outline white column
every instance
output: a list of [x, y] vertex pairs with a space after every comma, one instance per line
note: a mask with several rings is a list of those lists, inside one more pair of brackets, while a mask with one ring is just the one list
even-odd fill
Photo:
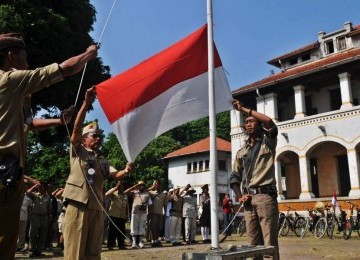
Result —
[[305, 200], [313, 198], [315, 198], [315, 196], [312, 192], [311, 181], [311, 175], [309, 159], [304, 155], [300, 155], [302, 156], [299, 156], [299, 167], [300, 171], [301, 189], [301, 193], [299, 197], [299, 199]]
[[265, 106], [265, 114], [271, 118], [274, 122], [278, 122], [278, 115], [277, 98], [277, 94], [275, 93], [270, 93], [264, 96], [264, 97], [266, 101]]
[[278, 200], [285, 200], [285, 197], [283, 193], [282, 186], [282, 180], [281, 169], [281, 165], [280, 161], [276, 160], [274, 164], [275, 168], [275, 176], [277, 184], [278, 192]]
[[354, 149], [349, 149], [347, 152], [348, 161], [349, 169], [350, 181], [351, 185], [351, 189], [349, 193], [349, 197], [357, 197], [357, 199], [360, 195], [360, 187], [359, 168], [359, 162], [356, 150]]
[[265, 97], [261, 98], [263, 97], [256, 97], [257, 105], [257, 110], [256, 108], [257, 112], [259, 112], [265, 114], [266, 101]]
[[338, 76], [340, 80], [340, 86], [341, 94], [342, 104], [340, 109], [344, 109], [349, 108], [353, 106], [352, 101], [351, 79], [351, 75], [349, 73], [345, 72], [344, 73], [338, 74]]
[[295, 103], [295, 119], [305, 117], [305, 95], [304, 93], [305, 87], [301, 85], [300, 85], [293, 87], [294, 91]]
[[236, 152], [241, 148], [243, 143], [244, 143], [244, 132], [241, 126], [242, 126], [244, 121], [243, 114], [238, 111], [234, 109], [230, 111], [231, 127], [230, 131], [231, 141], [232, 159], [232, 163], [236, 155]]

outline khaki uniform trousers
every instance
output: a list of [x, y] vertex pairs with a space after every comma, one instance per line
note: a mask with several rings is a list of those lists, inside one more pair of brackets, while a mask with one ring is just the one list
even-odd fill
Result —
[[18, 232], [20, 217], [20, 210], [23, 200], [25, 193], [25, 184], [22, 177], [17, 183], [15, 188], [0, 188], [0, 258], [5, 260], [14, 259], [17, 242]]
[[146, 213], [144, 214], [132, 214], [131, 216], [130, 231], [132, 236], [145, 236], [146, 234], [147, 215]]
[[170, 216], [167, 216], [165, 217], [165, 221], [164, 232], [165, 239], [168, 243], [170, 240], [170, 234], [171, 222], [171, 218]]
[[[251, 195], [251, 201], [247, 201], [244, 205], [244, 213], [246, 221], [246, 226], [248, 241], [251, 245], [256, 245], [275, 246], [278, 255], [278, 221], [279, 213], [277, 199], [267, 194], [258, 194], [256, 195]], [[253, 259], [262, 259], [262, 257], [258, 258]]]
[[27, 221], [21, 221], [20, 219], [19, 226], [18, 237], [17, 248], [23, 249], [25, 248], [26, 236]]
[[170, 239], [172, 243], [175, 242], [179, 242], [180, 237], [181, 233], [182, 217], [172, 216], [171, 217], [170, 235]]
[[67, 207], [62, 226], [63, 226], [64, 244], [64, 260], [97, 260], [101, 259], [101, 250], [102, 246], [104, 229], [103, 212], [98, 210], [88, 209], [86, 205], [74, 201], [70, 201]]
[[194, 217], [185, 217], [185, 240], [188, 242], [194, 241], [195, 240], [196, 230], [196, 218]]

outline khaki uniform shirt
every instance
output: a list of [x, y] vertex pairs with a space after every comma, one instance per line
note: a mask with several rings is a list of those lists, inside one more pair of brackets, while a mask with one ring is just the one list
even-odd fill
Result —
[[252, 172], [247, 171], [243, 165], [243, 160], [244, 156], [248, 153], [249, 149], [251, 148], [248, 141], [246, 142], [245, 146], [240, 149], [237, 153], [234, 161], [232, 174], [230, 178], [230, 185], [237, 183], [241, 185], [244, 175], [250, 174], [251, 176], [248, 187], [258, 187], [268, 185], [276, 185], [275, 173], [274, 162], [276, 150], [277, 140], [277, 128], [274, 124], [274, 127], [269, 130], [264, 129], [265, 133], [262, 139], [258, 155], [255, 159], [255, 163]]
[[32, 214], [39, 215], [46, 215], [50, 214], [51, 210], [51, 205], [50, 196], [47, 194], [42, 195], [39, 193], [27, 193], [27, 196], [32, 200], [33, 204]]
[[108, 212], [109, 216], [118, 218], [127, 219], [128, 203], [127, 197], [123, 194], [118, 195], [118, 191], [116, 191], [109, 196], [109, 197], [111, 200], [111, 202], [110, 207]]
[[197, 202], [196, 197], [191, 196], [189, 195], [185, 195], [183, 198], [183, 217], [196, 218], [197, 216]]
[[24, 104], [25, 100], [28, 95], [53, 84], [62, 81], [64, 78], [61, 72], [58, 64], [55, 63], [44, 67], [33, 70], [12, 70], [7, 72], [0, 70], [0, 123], [1, 127], [0, 140], [0, 156], [3, 155], [11, 154], [20, 160], [20, 166], [23, 167], [24, 165], [26, 149], [26, 144], [24, 132]]
[[132, 214], [146, 214], [147, 212], [147, 206], [152, 204], [152, 200], [151, 200], [149, 192], [147, 191], [140, 192], [139, 190], [136, 190], [129, 193], [129, 194], [133, 199], [132, 210]]
[[172, 208], [170, 210], [170, 216], [182, 217], [183, 197], [182, 199], [182, 197], [178, 195], [173, 194], [169, 197], [169, 201], [173, 202], [172, 203]]
[[[103, 197], [103, 186], [104, 180], [108, 179], [110, 175], [112, 175], [118, 171], [111, 166], [107, 160], [95, 152], [80, 145], [76, 147], [71, 145], [70, 148], [70, 174], [68, 178], [64, 189], [63, 196], [65, 199], [72, 200], [86, 204], [89, 209], [102, 210], [101, 206], [98, 204], [104, 202]], [[88, 185], [89, 185], [86, 179], [88, 169], [91, 165], [95, 168], [94, 180], [92, 187], [99, 201], [97, 201]]]
[[149, 207], [149, 213], [153, 213], [163, 215], [164, 211], [164, 207], [165, 207], [167, 202], [166, 199], [166, 194], [158, 191], [149, 191], [152, 202], [151, 206], [150, 204]]

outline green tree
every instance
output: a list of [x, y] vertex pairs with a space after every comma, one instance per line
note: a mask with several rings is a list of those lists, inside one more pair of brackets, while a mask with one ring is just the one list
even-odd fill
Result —
[[[57, 187], [63, 187], [64, 185], [70, 170], [69, 165], [69, 142], [67, 137], [64, 143], [64, 137], [56, 142], [52, 142], [52, 145], [41, 145], [40, 139], [40, 135], [36, 132], [32, 132], [29, 134], [28, 151], [28, 155], [26, 159], [26, 164], [25, 173], [39, 180], [54, 184]], [[46, 136], [55, 137], [57, 129], [54, 128], [49, 130], [50, 134]]]
[[[80, 0], [64, 1], [50, 0], [46, 1], [42, 0], [33, 1], [19, 0], [5, 0], [0, 6], [0, 32], [18, 32], [22, 34], [25, 40], [30, 68], [34, 68], [46, 65], [55, 62], [61, 62], [70, 57], [83, 52], [93, 41], [89, 34], [95, 19], [95, 8], [87, 1]], [[49, 115], [53, 116], [54, 107], [61, 109], [68, 107], [74, 103], [80, 81], [81, 73], [60, 83], [55, 86], [41, 91], [34, 94], [32, 98], [32, 106], [34, 113], [38, 112], [42, 109], [48, 111]], [[104, 80], [110, 77], [108, 66], [103, 66], [100, 58], [88, 64], [81, 91], [79, 98], [81, 101], [87, 88]]]
[[[201, 140], [209, 136], [209, 117], [197, 120], [196, 120], [175, 128], [171, 130], [164, 135], [166, 135], [177, 141], [181, 143], [181, 147], [189, 145], [193, 143]], [[230, 115], [228, 111], [217, 114], [216, 119], [217, 136], [222, 138], [226, 140], [230, 140]]]

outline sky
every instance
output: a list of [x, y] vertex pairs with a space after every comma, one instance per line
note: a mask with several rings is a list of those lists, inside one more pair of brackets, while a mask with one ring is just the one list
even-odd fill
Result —
[[[316, 41], [318, 32], [322, 31], [329, 33], [342, 29], [345, 22], [350, 21], [354, 25], [360, 25], [360, 0], [212, 0], [213, 8], [214, 40], [226, 71], [230, 87], [232, 91], [269, 76], [271, 69], [278, 73], [278, 69], [268, 64], [267, 61]], [[115, 0], [89, 0], [96, 10], [96, 21], [90, 34], [96, 43], [100, 41], [101, 45], [98, 55], [102, 60], [104, 65], [109, 65], [112, 77], [123, 72], [180, 40], [199, 28], [207, 22], [207, 0], [116, 0], [112, 14], [108, 15]], [[100, 126], [107, 133], [113, 131], [98, 102], [95, 100], [94, 109], [87, 115], [87, 120], [99, 119]]]

